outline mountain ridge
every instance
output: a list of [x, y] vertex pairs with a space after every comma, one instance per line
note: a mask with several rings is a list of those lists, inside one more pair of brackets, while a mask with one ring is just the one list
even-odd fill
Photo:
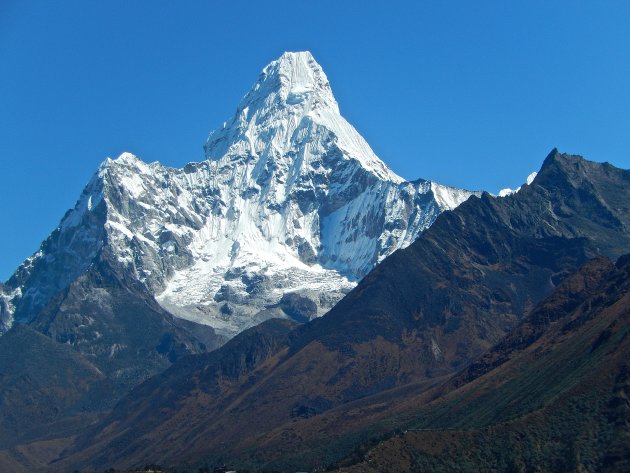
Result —
[[[401, 395], [420, 394], [465, 368], [504, 337], [568, 276], [590, 259], [603, 253], [614, 258], [630, 250], [629, 215], [626, 207], [617, 203], [630, 202], [629, 172], [554, 151], [546, 159], [536, 179], [511, 196], [472, 198], [451, 212], [446, 212], [408, 248], [399, 250], [379, 264], [329, 313], [291, 331], [289, 346], [274, 353], [264, 366], [256, 367], [225, 391], [206, 391], [203, 400], [185, 389], [179, 390], [171, 377], [183, 375], [175, 366], [160, 375], [160, 391], [170, 391], [178, 402], [164, 405], [148, 384], [138, 386], [134, 399], [124, 398], [114, 413], [82, 438], [79, 445], [91, 447], [70, 449], [63, 463], [122, 466], [149, 461], [148, 453], [162, 452], [150, 460], [179, 467], [204, 458], [220, 461], [220, 457], [237, 459], [247, 468], [300, 468], [321, 460], [331, 461], [361, 440], [365, 430], [379, 430], [379, 412], [389, 413]], [[202, 365], [192, 368], [185, 377], [203, 380], [207, 375]], [[125, 438], [125, 452], [113, 449], [118, 439]], [[610, 215], [597, 216], [601, 208], [609, 208]], [[150, 429], [144, 425], [147, 417], [154, 419]], [[160, 420], [155, 424], [158, 406]]]

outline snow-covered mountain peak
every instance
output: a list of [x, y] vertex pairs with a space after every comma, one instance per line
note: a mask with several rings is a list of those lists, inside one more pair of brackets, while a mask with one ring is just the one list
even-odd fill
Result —
[[239, 105], [239, 109], [256, 108], [262, 105], [269, 105], [274, 102], [287, 107], [297, 107], [308, 111], [318, 108], [329, 108], [339, 113], [338, 105], [332, 93], [328, 79], [322, 68], [315, 60], [310, 52], [285, 52], [280, 58], [272, 62], [264, 68], [257, 82], [251, 90], [244, 98]]
[[230, 166], [235, 162], [264, 162], [260, 166], [280, 168], [292, 175], [309, 168], [312, 163], [319, 163], [333, 151], [339, 160], [354, 161], [377, 178], [397, 183], [405, 181], [386, 166], [374, 153], [367, 143], [352, 126], [342, 117], [326, 76], [321, 67], [308, 52], [286, 53], [265, 67], [257, 82], [241, 102], [233, 118], [209, 134], [205, 147], [206, 158], [212, 161], [220, 161], [219, 167]]
[[57, 229], [0, 293], [0, 333], [15, 320], [27, 321], [96, 261], [139, 283], [166, 309], [179, 317], [211, 325], [220, 335], [231, 336], [265, 319], [282, 315], [305, 321], [326, 311], [387, 255], [410, 244], [443, 211], [456, 207], [473, 193], [422, 180], [406, 182], [383, 163], [354, 128], [342, 117], [325, 73], [309, 52], [286, 53], [265, 67], [257, 82], [239, 105], [233, 118], [209, 135], [205, 148], [207, 160], [178, 169], [145, 162], [128, 152], [105, 160]]
[[147, 163], [135, 155], [129, 152], [122, 152], [119, 156], [113, 159], [111, 158], [107, 158], [100, 164], [99, 171], [107, 170], [113, 168], [127, 168], [142, 172], [150, 172], [151, 168], [162, 165], [159, 162]]
[[101, 187], [103, 182], [107, 180], [107, 176], [117, 174], [121, 172], [132, 174], [146, 172], [148, 165], [143, 161], [131, 153], [124, 152], [115, 158], [108, 157], [100, 163], [97, 171], [92, 178], [91, 183], [91, 187], [97, 184]]
[[138, 157], [133, 154], [129, 152], [122, 152], [114, 161], [122, 163], [134, 163], [141, 160]]

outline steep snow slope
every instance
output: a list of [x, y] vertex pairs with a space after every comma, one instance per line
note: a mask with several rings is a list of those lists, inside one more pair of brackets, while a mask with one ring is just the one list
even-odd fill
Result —
[[206, 160], [177, 170], [154, 163], [148, 164], [129, 153], [104, 161], [76, 204], [34, 256], [28, 259], [0, 291], [0, 318], [9, 327], [13, 318], [26, 323], [58, 292], [87, 269], [101, 251], [111, 252], [124, 270], [148, 288], [163, 307], [180, 317], [210, 325], [223, 335], [231, 336], [273, 315], [305, 321], [326, 311], [383, 258], [412, 242], [442, 211], [454, 208], [469, 197], [472, 193], [423, 180], [406, 182], [379, 160], [365, 141], [341, 115], [325, 73], [308, 52], [286, 53], [266, 67], [250, 92], [242, 99], [233, 118], [209, 135], [205, 146]]

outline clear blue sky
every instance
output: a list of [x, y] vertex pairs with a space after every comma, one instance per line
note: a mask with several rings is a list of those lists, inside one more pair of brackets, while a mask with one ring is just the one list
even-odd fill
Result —
[[327, 73], [343, 114], [362, 133], [383, 161], [406, 179], [429, 178], [445, 184], [491, 191], [519, 185], [553, 147], [630, 169], [630, 1], [412, 1], [406, 2], [321, 0], [301, 1], [74, 1], [0, 0], [0, 200], [2, 207], [0, 239], [0, 280], [5, 280], [56, 226], [103, 159], [129, 150], [147, 161], [157, 160], [173, 166], [203, 159], [202, 146], [208, 132], [229, 118], [264, 66], [285, 51], [310, 50]]

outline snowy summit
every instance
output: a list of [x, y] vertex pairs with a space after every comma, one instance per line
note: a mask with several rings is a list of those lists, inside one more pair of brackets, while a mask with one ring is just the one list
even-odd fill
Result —
[[346, 156], [356, 159], [361, 165], [383, 179], [398, 182], [404, 181], [389, 169], [373, 152], [367, 143], [349, 123], [339, 114], [339, 107], [334, 97], [328, 80], [320, 65], [316, 62], [310, 52], [287, 53], [264, 68], [258, 81], [238, 106], [235, 116], [221, 128], [210, 133], [205, 148], [207, 158], [216, 160], [228, 156], [245, 156], [264, 157], [272, 153], [289, 157], [299, 148], [306, 138], [321, 134], [326, 130], [334, 133], [335, 145], [345, 152]]

